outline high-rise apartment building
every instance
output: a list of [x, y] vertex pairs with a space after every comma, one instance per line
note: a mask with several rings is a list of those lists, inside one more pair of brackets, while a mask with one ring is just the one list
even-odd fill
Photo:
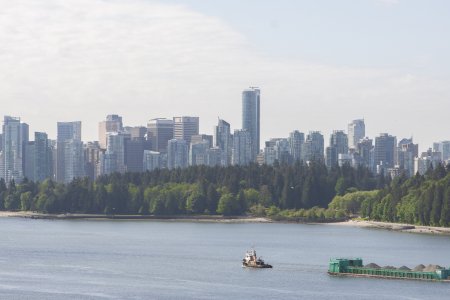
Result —
[[148, 150], [144, 150], [143, 165], [144, 171], [153, 171], [153, 170], [162, 168], [161, 155], [161, 153], [159, 152]]
[[1, 160], [1, 168], [2, 174], [0, 174], [0, 177], [4, 178], [8, 184], [12, 179], [16, 182], [21, 182], [23, 178], [23, 141], [22, 132], [23, 134], [20, 118], [6, 116], [4, 117], [3, 132], [3, 148]]
[[53, 172], [53, 165], [52, 152], [49, 144], [48, 135], [43, 132], [35, 132], [34, 139], [34, 180], [41, 182], [48, 178], [52, 178]]
[[147, 127], [148, 133], [147, 139], [151, 141], [152, 150], [158, 152], [163, 153], [167, 153], [168, 141], [174, 138], [174, 121], [169, 119], [157, 118], [158, 119], [153, 119], [149, 121]]
[[392, 136], [386, 133], [381, 133], [380, 136], [375, 138], [374, 160], [375, 166], [381, 166], [385, 169], [394, 167], [395, 163], [396, 154], [397, 148], [397, 140], [395, 136]]
[[232, 165], [246, 165], [252, 162], [252, 141], [250, 132], [246, 130], [235, 130], [233, 137], [232, 160]]
[[418, 144], [414, 144], [412, 138], [410, 139], [402, 139], [398, 144], [396, 160], [396, 166], [400, 171], [404, 172], [406, 176], [410, 177], [414, 176], [414, 160], [418, 155]]
[[207, 163], [207, 152], [210, 147], [210, 142], [207, 140], [203, 140], [200, 142], [192, 143], [190, 144], [189, 159], [189, 165], [193, 166], [198, 165], [206, 165]]
[[227, 166], [231, 164], [232, 150], [232, 146], [233, 142], [231, 132], [230, 124], [224, 120], [218, 119], [218, 124], [215, 128], [214, 141], [214, 146], [220, 149], [222, 157], [221, 159], [221, 163], [223, 166]]
[[191, 141], [192, 136], [200, 134], [199, 133], [199, 117], [181, 116], [183, 117], [174, 117], [173, 120], [173, 137], [174, 139], [183, 140], [189, 145]]
[[358, 142], [365, 137], [365, 126], [364, 119], [356, 119], [358, 120], [354, 120], [349, 124], [348, 125], [348, 148], [353, 149], [357, 149]]
[[248, 131], [250, 135], [251, 141], [251, 160], [255, 161], [257, 156], [260, 151], [260, 88], [251, 87], [242, 92], [242, 129]]
[[56, 181], [65, 183], [70, 182], [75, 177], [79, 177], [84, 176], [83, 144], [81, 140], [81, 121], [76, 121], [74, 122], [57, 122], [57, 142], [56, 175]]
[[302, 146], [305, 140], [304, 133], [300, 132], [297, 129], [289, 134], [289, 138], [288, 138], [290, 149], [290, 154], [292, 158], [293, 162], [295, 162], [299, 160], [301, 160], [301, 152]]
[[374, 151], [373, 140], [368, 138], [362, 138], [358, 143], [357, 148], [357, 152], [354, 154], [357, 154], [358, 160], [358, 164], [362, 165], [368, 168], [372, 171], [374, 170]]
[[177, 139], [173, 139], [168, 142], [167, 165], [168, 169], [185, 168], [188, 166], [188, 145], [186, 141]]
[[302, 159], [304, 162], [311, 161], [319, 161], [323, 162], [324, 160], [324, 138], [322, 134], [320, 132], [316, 131], [310, 131], [306, 139], [302, 146]]
[[85, 175], [91, 179], [91, 180], [95, 180], [98, 176], [100, 172], [99, 173], [100, 157], [101, 149], [98, 141], [94, 141], [96, 142], [89, 142], [85, 144], [84, 148], [85, 170]]
[[338, 165], [338, 160], [339, 154], [348, 154], [348, 138], [344, 131], [340, 130], [334, 130], [330, 137], [330, 143], [326, 150], [326, 165], [330, 168], [335, 166]]
[[434, 143], [433, 146], [433, 151], [436, 152], [440, 152], [441, 154], [441, 159], [442, 161], [446, 161], [450, 160], [450, 141], [440, 141], [442, 142]]
[[114, 114], [107, 116], [105, 121], [100, 122], [99, 125], [99, 144], [102, 149], [106, 149], [107, 145], [107, 134], [113, 132], [118, 132], [123, 131], [123, 128], [122, 117], [118, 115]]

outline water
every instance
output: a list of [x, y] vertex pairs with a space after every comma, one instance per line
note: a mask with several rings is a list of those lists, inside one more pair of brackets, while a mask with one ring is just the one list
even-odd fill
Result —
[[[366, 263], [375, 262], [380, 265], [408, 266], [413, 267], [420, 263], [450, 266], [450, 237], [413, 234], [330, 225], [268, 224], [229, 224], [140, 221], [58, 221], [0, 218], [0, 299], [331, 299], [450, 299], [450, 283], [335, 277], [328, 276], [326, 272], [329, 258], [335, 256], [362, 256]], [[246, 250], [252, 246], [275, 268], [260, 270], [241, 268], [241, 262]]]

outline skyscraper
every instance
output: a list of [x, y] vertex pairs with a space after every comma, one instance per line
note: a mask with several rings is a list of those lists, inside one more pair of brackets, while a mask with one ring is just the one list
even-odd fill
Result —
[[381, 133], [380, 136], [375, 138], [374, 161], [375, 166], [381, 166], [385, 169], [394, 167], [397, 147], [396, 137], [390, 135], [386, 133]]
[[245, 130], [235, 130], [233, 137], [232, 160], [232, 165], [246, 165], [252, 162], [252, 150], [251, 135], [249, 131]]
[[373, 171], [374, 169], [374, 151], [373, 140], [368, 138], [363, 138], [358, 142], [357, 149], [357, 155], [359, 164], [367, 167], [368, 168]]
[[220, 148], [222, 157], [221, 159], [221, 163], [223, 166], [227, 166], [231, 164], [232, 142], [233, 144], [232, 138], [230, 124], [224, 120], [218, 119], [218, 124], [215, 128], [214, 141], [214, 146]]
[[123, 128], [122, 117], [118, 115], [113, 114], [107, 116], [105, 121], [100, 122], [99, 125], [99, 142], [100, 146], [102, 149], [106, 149], [107, 145], [107, 134], [111, 132], [118, 132], [123, 130]]
[[406, 174], [406, 176], [410, 177], [414, 176], [414, 160], [418, 155], [418, 144], [414, 144], [412, 138], [410, 139], [403, 139], [398, 143], [398, 147], [396, 155], [396, 166]]
[[304, 137], [304, 133], [300, 132], [297, 129], [289, 134], [289, 138], [288, 139], [290, 147], [290, 154], [294, 162], [298, 160], [301, 160], [301, 149], [305, 139]]
[[20, 121], [20, 118], [6, 116], [4, 117], [3, 132], [3, 141], [2, 164], [2, 174], [0, 174], [0, 177], [4, 178], [7, 183], [8, 183], [12, 180], [19, 182], [23, 179], [23, 144], [22, 129]]
[[191, 142], [191, 137], [199, 134], [199, 117], [195, 117], [184, 116], [180, 117], [174, 117], [173, 120], [173, 137], [174, 139], [183, 140], [189, 145]]
[[364, 119], [356, 119], [358, 120], [354, 120], [349, 124], [348, 125], [348, 148], [353, 149], [357, 149], [357, 145], [359, 141], [365, 137], [365, 126]]
[[34, 160], [34, 180], [41, 182], [48, 178], [52, 177], [53, 170], [52, 161], [52, 155], [49, 143], [47, 134], [43, 132], [35, 132], [34, 151], [35, 151]]
[[326, 160], [326, 164], [328, 167], [332, 167], [338, 164], [338, 158], [339, 154], [348, 154], [348, 138], [344, 131], [340, 130], [334, 130], [330, 137], [330, 142], [329, 147], [327, 147], [326, 153], [327, 155]]
[[302, 159], [304, 162], [311, 161], [324, 161], [324, 140], [323, 136], [320, 132], [316, 131], [311, 131], [307, 136], [306, 140], [305, 141], [302, 146]]
[[185, 168], [188, 166], [188, 147], [187, 142], [183, 140], [173, 139], [168, 142], [168, 152], [167, 165], [168, 169]]
[[[65, 183], [69, 182], [73, 179], [72, 174], [76, 177], [83, 176], [84, 163], [83, 156], [83, 148], [81, 138], [81, 123], [79, 120], [74, 122], [57, 122], [57, 148], [56, 171], [56, 181]], [[77, 153], [78, 150], [82, 153]]]
[[254, 161], [259, 153], [260, 149], [260, 88], [251, 87], [242, 92], [242, 129], [246, 130], [249, 132], [251, 140], [251, 160]]
[[149, 121], [147, 127], [148, 131], [148, 135], [147, 139], [151, 140], [151, 146], [153, 151], [164, 153], [167, 153], [167, 148], [169, 140], [173, 139], [174, 129], [174, 124], [173, 120], [166, 119], [160, 118], [156, 118], [158, 119], [153, 119]]

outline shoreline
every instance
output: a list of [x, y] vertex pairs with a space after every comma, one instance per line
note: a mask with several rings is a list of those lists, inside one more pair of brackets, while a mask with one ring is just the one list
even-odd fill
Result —
[[349, 220], [344, 222], [331, 223], [327, 223], [327, 225], [342, 226], [349, 226], [363, 228], [378, 229], [394, 231], [409, 233], [430, 234], [439, 235], [450, 235], [450, 228], [446, 227], [438, 227], [417, 225], [401, 223], [393, 223], [377, 221], [363, 220]]
[[305, 224], [318, 225], [341, 226], [349, 226], [363, 228], [388, 230], [393, 231], [409, 233], [429, 234], [440, 235], [450, 235], [450, 227], [439, 227], [427, 226], [399, 223], [393, 223], [377, 221], [351, 219], [347, 221], [333, 222], [291, 222], [283, 220], [278, 221], [265, 217], [243, 216], [202, 215], [169, 215], [165, 216], [145, 215], [116, 215], [94, 214], [76, 214], [72, 213], [60, 214], [49, 214], [26, 211], [0, 211], [0, 218], [7, 217], [52, 220], [95, 220], [99, 221], [104, 220], [139, 220], [156, 221], [179, 222], [231, 223], [282, 223]]
[[271, 219], [262, 217], [244, 216], [232, 216], [210, 215], [169, 215], [165, 216], [143, 215], [116, 215], [94, 214], [77, 214], [73, 213], [59, 214], [49, 214], [25, 211], [19, 211], [15, 212], [11, 211], [0, 211], [0, 218], [5, 217], [37, 219], [54, 220], [99, 220], [97, 221], [106, 220], [140, 220], [178, 222], [200, 222], [223, 223], [274, 223]]

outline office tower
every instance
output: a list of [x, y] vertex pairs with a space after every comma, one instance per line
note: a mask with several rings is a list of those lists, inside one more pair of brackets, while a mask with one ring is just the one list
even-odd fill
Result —
[[412, 138], [410, 139], [402, 139], [398, 144], [397, 154], [396, 161], [396, 166], [399, 170], [404, 172], [406, 176], [411, 177], [415, 175], [414, 170], [414, 160], [418, 155], [418, 144], [414, 144]]
[[200, 134], [199, 133], [199, 117], [195, 117], [183, 116], [181, 117], [174, 117], [173, 120], [173, 138], [175, 139], [182, 140], [186, 141], [187, 145], [190, 145], [192, 136]]
[[251, 87], [242, 92], [242, 129], [248, 131], [250, 135], [251, 141], [251, 161], [255, 161], [257, 156], [260, 151], [260, 89], [258, 88]]
[[233, 137], [232, 160], [232, 165], [246, 165], [252, 162], [252, 144], [251, 135], [249, 131], [245, 130], [235, 130]]
[[99, 123], [99, 144], [102, 149], [106, 149], [107, 145], [107, 134], [113, 132], [118, 132], [123, 131], [122, 117], [118, 115], [112, 114], [114, 115], [107, 115], [106, 120]]
[[2, 170], [2, 174], [0, 174], [0, 177], [4, 178], [6, 183], [9, 183], [13, 179], [16, 183], [22, 181], [23, 177], [23, 146], [22, 129], [20, 121], [20, 118], [6, 116], [4, 117], [3, 132], [3, 141], [2, 164], [1, 168]]
[[[27, 162], [27, 152], [26, 148], [28, 147], [29, 139], [29, 125], [25, 123], [21, 123], [20, 125], [21, 129], [22, 147], [22, 164], [24, 177], [30, 178], [29, 176], [25, 175], [25, 168], [28, 167], [29, 172], [31, 167], [32, 168], [31, 164]], [[33, 148], [33, 143], [32, 142], [29, 146]], [[30, 151], [32, 150], [28, 151], [28, 154], [31, 155], [32, 151]], [[27, 175], [31, 175], [31, 179], [33, 177], [33, 173]]]
[[214, 147], [213, 146], [213, 136], [211, 135], [204, 134], [200, 134], [198, 135], [193, 135], [191, 138], [191, 144], [202, 143], [205, 141], [208, 143], [208, 148]]
[[385, 169], [394, 167], [397, 147], [396, 137], [390, 135], [386, 133], [382, 133], [380, 136], [375, 138], [374, 161], [375, 165], [381, 166]]
[[43, 132], [35, 132], [34, 139], [34, 173], [33, 180], [41, 182], [48, 178], [51, 178], [53, 173], [52, 154], [51, 149], [49, 143], [47, 134]]
[[289, 134], [289, 139], [288, 139], [290, 147], [290, 154], [294, 162], [300, 160], [301, 160], [301, 149], [305, 139], [304, 137], [304, 133], [300, 132], [297, 129]]
[[92, 180], [94, 180], [100, 175], [98, 171], [99, 170], [100, 158], [100, 154], [101, 150], [100, 145], [98, 141], [93, 141], [95, 142], [87, 142], [84, 146], [85, 171], [85, 175], [91, 179]]
[[357, 147], [358, 142], [365, 137], [365, 126], [364, 119], [356, 119], [358, 120], [353, 120], [348, 126], [348, 148], [352, 149], [356, 149]]
[[157, 119], [153, 119], [149, 121], [147, 127], [148, 131], [148, 135], [147, 139], [151, 141], [151, 146], [153, 151], [164, 153], [167, 153], [167, 148], [169, 140], [173, 139], [174, 124], [173, 120], [159, 118]]
[[[72, 175], [75, 174], [75, 177], [80, 177], [85, 175], [80, 171], [84, 169], [83, 153], [83, 149], [81, 139], [81, 124], [80, 120], [75, 122], [57, 122], [57, 140], [56, 144], [57, 149], [56, 166], [56, 181], [65, 183], [69, 182], [73, 179]], [[65, 153], [67, 149], [69, 153]], [[76, 151], [80, 151], [80, 153], [76, 153]]]
[[374, 151], [373, 140], [366, 137], [360, 140], [357, 145], [357, 152], [354, 154], [357, 154], [359, 164], [364, 166], [368, 168], [373, 171], [374, 169]]
[[168, 150], [167, 165], [168, 169], [185, 168], [188, 166], [188, 145], [186, 141], [177, 139], [173, 139], [168, 142]]
[[311, 161], [324, 161], [324, 140], [323, 136], [320, 132], [316, 131], [311, 131], [307, 136], [306, 140], [305, 141], [302, 146], [302, 159], [304, 162]]
[[338, 165], [338, 158], [339, 154], [348, 154], [348, 139], [347, 134], [344, 133], [344, 131], [338, 130], [334, 130], [330, 137], [330, 143], [326, 150], [326, 165], [330, 168], [334, 166]]
[[214, 146], [220, 148], [222, 157], [221, 159], [221, 163], [223, 166], [227, 166], [231, 164], [232, 144], [233, 144], [231, 132], [230, 124], [224, 120], [218, 119], [218, 124], [215, 128], [214, 141]]
[[34, 174], [34, 162], [36, 158], [35, 153], [35, 142], [31, 141], [31, 143], [29, 140], [23, 148], [23, 171], [24, 177], [28, 179], [28, 180], [35, 181]]
[[161, 154], [162, 153], [149, 150], [144, 150], [143, 159], [143, 165], [144, 171], [153, 171], [153, 170], [162, 168], [161, 163]]
[[203, 140], [200, 142], [192, 143], [190, 144], [189, 159], [189, 164], [190, 166], [201, 165], [206, 165], [207, 163], [207, 150], [210, 149], [210, 141], [208, 140]]
[[144, 168], [144, 150], [151, 150], [150, 140], [149, 142], [143, 138], [133, 138], [131, 139], [125, 139], [125, 163], [127, 172], [143, 172]]

